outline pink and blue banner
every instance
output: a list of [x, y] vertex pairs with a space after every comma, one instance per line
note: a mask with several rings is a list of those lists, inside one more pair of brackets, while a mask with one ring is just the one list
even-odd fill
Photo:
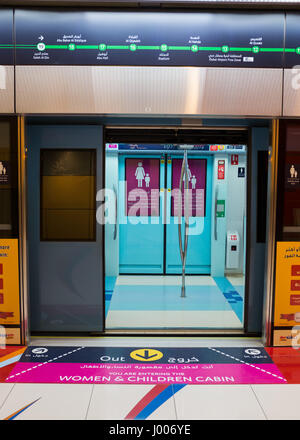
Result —
[[11, 383], [70, 383], [162, 385], [247, 384], [283, 384], [287, 381], [266, 351], [262, 348], [215, 348], [211, 347], [199, 348], [138, 348], [116, 347], [29, 347], [6, 380]]

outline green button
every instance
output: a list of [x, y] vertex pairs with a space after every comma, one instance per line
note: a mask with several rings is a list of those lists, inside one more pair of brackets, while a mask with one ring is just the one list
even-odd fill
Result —
[[104, 45], [103, 43], [99, 45], [99, 50], [101, 51], [105, 51], [107, 47], [105, 43]]
[[221, 49], [223, 53], [227, 53], [229, 50], [229, 46], [225, 45], [224, 46], [223, 45]]
[[73, 51], [74, 51], [76, 47], [75, 48], [75, 44], [72, 43], [68, 45], [68, 50]]
[[198, 46], [196, 45], [192, 45], [191, 48], [192, 53], [193, 52], [197, 52], [198, 50]]
[[131, 51], [136, 51], [136, 47], [137, 48], [135, 44], [131, 44], [129, 48], [130, 48]]
[[162, 44], [160, 48], [162, 52], [163, 51], [164, 52], [168, 50], [168, 46], [166, 44]]

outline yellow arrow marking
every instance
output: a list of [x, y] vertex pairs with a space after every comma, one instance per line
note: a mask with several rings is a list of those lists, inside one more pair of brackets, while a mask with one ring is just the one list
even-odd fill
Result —
[[162, 358], [163, 357], [163, 353], [157, 350], [145, 348], [143, 349], [134, 350], [134, 351], [130, 353], [130, 356], [134, 359], [143, 362], [150, 362], [158, 360]]

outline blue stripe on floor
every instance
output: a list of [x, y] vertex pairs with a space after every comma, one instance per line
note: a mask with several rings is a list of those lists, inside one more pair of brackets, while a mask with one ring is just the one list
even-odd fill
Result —
[[114, 290], [117, 277], [112, 277], [106, 276], [105, 279], [105, 317], [107, 317], [108, 311], [109, 311], [110, 305]]
[[105, 291], [113, 291], [114, 289], [117, 278], [117, 277], [106, 276], [105, 279]]
[[107, 316], [109, 309], [110, 305], [110, 301], [105, 301], [105, 318], [107, 318]]
[[139, 310], [156, 311], [166, 310], [169, 311], [197, 311], [201, 310], [212, 311], [229, 311], [231, 308], [223, 294], [217, 286], [186, 286], [186, 298], [181, 298], [181, 286], [147, 285], [116, 285], [111, 302], [110, 309], [123, 311], [128, 310], [135, 311]]
[[173, 384], [175, 385], [170, 385], [165, 389], [148, 404], [135, 418], [135, 420], [144, 420], [148, 418], [148, 417], [168, 400], [173, 397], [175, 393], [182, 389], [186, 385], [184, 384]]
[[240, 321], [243, 323], [244, 303], [243, 297], [241, 296], [239, 292], [244, 293], [244, 287], [242, 286], [235, 287], [231, 284], [227, 278], [223, 277], [212, 277], [228, 302]]

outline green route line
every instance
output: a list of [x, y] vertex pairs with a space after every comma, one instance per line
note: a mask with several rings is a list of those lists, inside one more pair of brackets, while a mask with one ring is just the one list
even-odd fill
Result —
[[160, 46], [137, 46], [137, 49], [142, 50], [160, 50]]
[[48, 49], [68, 49], [68, 45], [46, 45], [45, 48]]
[[204, 51], [207, 50], [217, 51], [221, 51], [223, 49], [220, 47], [210, 47], [198, 46], [198, 49], [199, 51], [204, 50]]
[[[129, 46], [121, 45], [107, 45], [107, 49], [113, 49], [128, 50], [129, 48]], [[99, 45], [98, 48], [99, 50]]]
[[[95, 45], [79, 45], [81, 46], [76, 45], [76, 49], [99, 49], [99, 46]], [[48, 48], [48, 46], [45, 47]]]
[[284, 52], [284, 48], [260, 48], [260, 52]]
[[4, 49], [8, 49], [16, 47], [19, 48], [37, 48], [37, 45], [35, 44], [23, 44], [15, 45], [14, 43], [8, 44], [0, 43], [0, 48]]
[[191, 49], [191, 47], [189, 46], [170, 46], [169, 45], [168, 50], [173, 50], [190, 51]]
[[229, 50], [232, 51], [247, 51], [252, 52], [252, 50], [253, 52], [252, 47], [247, 48], [235, 47], [230, 47]]
[[68, 50], [72, 51], [81, 50], [97, 50], [101, 52], [108, 50], [129, 50], [134, 53], [137, 50], [149, 50], [165, 52], [170, 51], [187, 51], [196, 53], [203, 51], [212, 51], [221, 52], [225, 54], [231, 52], [250, 52], [256, 54], [261, 52], [264, 53], [296, 53], [300, 55], [300, 46], [296, 48], [266, 48], [258, 46], [244, 47], [231, 47], [227, 45], [219, 46], [200, 46], [195, 44], [187, 46], [169, 46], [165, 44], [155, 46], [141, 45], [137, 45], [133, 43], [128, 45], [107, 45], [103, 43], [98, 45], [78, 45], [74, 43], [59, 45], [60, 44], [49, 45], [44, 43], [32, 44], [0, 44], [0, 49], [9, 49], [13, 48], [20, 49], [35, 49], [41, 52], [45, 50], [52, 49]]

